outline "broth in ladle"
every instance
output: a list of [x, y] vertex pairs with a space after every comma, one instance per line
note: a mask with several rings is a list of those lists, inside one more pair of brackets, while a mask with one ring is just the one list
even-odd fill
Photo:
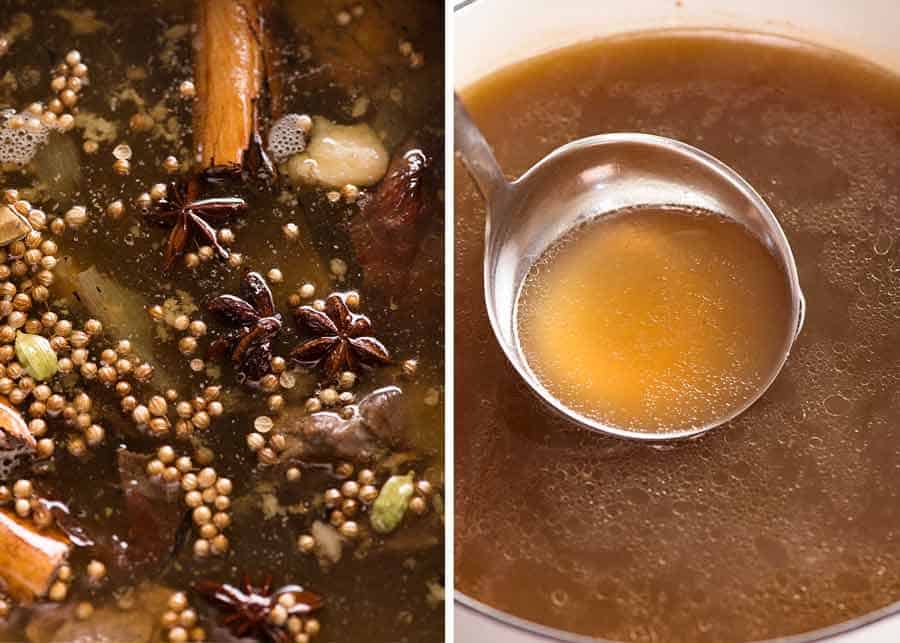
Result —
[[712, 424], [741, 410], [767, 384], [780, 364], [785, 343], [792, 338], [788, 281], [774, 256], [742, 224], [713, 213], [676, 208], [646, 207], [608, 214], [576, 228], [548, 248], [527, 274], [517, 307], [519, 340], [529, 365], [544, 386], [570, 409], [611, 426], [637, 432], [663, 433]]

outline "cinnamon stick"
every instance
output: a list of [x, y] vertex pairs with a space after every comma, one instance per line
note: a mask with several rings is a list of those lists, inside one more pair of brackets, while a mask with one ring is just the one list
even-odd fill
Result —
[[[257, 129], [257, 111], [262, 105], [269, 110], [269, 118], [276, 118], [280, 112], [282, 75], [278, 70], [278, 54], [274, 37], [270, 37], [263, 22], [270, 9], [270, 0], [196, 0], [195, 81], [197, 96], [194, 106], [194, 143], [201, 169], [206, 170], [216, 166], [237, 165], [259, 178], [272, 173], [269, 160], [265, 155]], [[286, 281], [293, 276], [321, 284], [330, 283], [329, 275], [315, 250], [303, 220], [297, 220], [301, 232], [294, 257], [284, 268]]]
[[7, 593], [16, 601], [27, 604], [47, 594], [60, 568], [66, 560], [70, 550], [70, 543], [62, 533], [55, 529], [46, 529], [39, 532], [31, 522], [21, 519], [9, 510], [0, 509], [0, 578]]
[[195, 39], [195, 84], [197, 93], [194, 109], [194, 145], [201, 167], [206, 168], [219, 165], [241, 165], [256, 124], [256, 105], [261, 95], [265, 78], [265, 66], [262, 30], [262, 15], [266, 0], [197, 0], [197, 35]]

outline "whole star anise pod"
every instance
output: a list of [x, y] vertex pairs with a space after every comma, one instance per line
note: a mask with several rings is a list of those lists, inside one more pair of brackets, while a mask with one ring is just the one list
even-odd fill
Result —
[[239, 296], [227, 294], [217, 296], [208, 303], [208, 310], [214, 314], [224, 323], [234, 328], [211, 344], [208, 355], [212, 359], [218, 359], [227, 353], [240, 371], [252, 379], [259, 379], [269, 371], [272, 355], [271, 340], [282, 328], [282, 316], [275, 311], [272, 294], [263, 277], [257, 272], [247, 272], [242, 279]]
[[296, 347], [291, 354], [292, 359], [304, 367], [321, 367], [328, 379], [335, 379], [342, 370], [355, 371], [359, 365], [366, 366], [384, 365], [391, 363], [390, 355], [385, 346], [372, 335], [372, 324], [368, 317], [353, 313], [346, 304], [346, 296], [342, 293], [333, 293], [326, 298], [324, 312], [310, 306], [302, 306], [295, 310], [295, 319], [299, 328], [313, 336]]
[[185, 183], [170, 182], [167, 188], [167, 196], [157, 202], [153, 208], [147, 211], [144, 215], [148, 220], [171, 228], [164, 255], [164, 269], [170, 269], [177, 257], [183, 254], [192, 236], [199, 237], [202, 242], [211, 245], [222, 259], [228, 259], [229, 252], [218, 242], [216, 226], [229, 218], [242, 213], [246, 210], [247, 204], [243, 199], [234, 197], [216, 197], [197, 200], [196, 195], [198, 188], [198, 181], [189, 181]]
[[217, 583], [206, 580], [197, 581], [194, 588], [211, 602], [227, 613], [221, 622], [237, 637], [252, 636], [258, 638], [264, 637], [276, 643], [285, 643], [292, 639], [286, 629], [273, 623], [269, 617], [272, 609], [279, 604], [279, 598], [287, 594], [293, 596], [292, 607], [287, 607], [290, 601], [280, 602], [289, 616], [302, 616], [320, 609], [323, 605], [322, 597], [297, 585], [287, 585], [272, 591], [271, 580], [267, 579], [261, 586], [253, 586], [245, 576], [241, 586]]

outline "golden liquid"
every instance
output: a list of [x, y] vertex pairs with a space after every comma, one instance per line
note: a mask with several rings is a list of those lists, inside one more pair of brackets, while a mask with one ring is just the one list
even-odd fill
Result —
[[676, 209], [646, 208], [614, 214], [577, 228], [551, 247], [530, 270], [519, 299], [518, 322], [520, 340], [530, 367], [549, 392], [567, 406], [598, 421], [633, 431], [670, 431], [705, 425], [736, 413], [761, 391], [778, 367], [792, 331], [790, 321], [790, 296], [787, 278], [774, 256], [742, 225], [718, 215]]

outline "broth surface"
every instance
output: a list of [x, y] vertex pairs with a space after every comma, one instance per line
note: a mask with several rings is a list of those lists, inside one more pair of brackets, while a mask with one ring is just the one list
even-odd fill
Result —
[[[329, 565], [298, 549], [298, 537], [309, 534], [315, 521], [329, 522], [322, 492], [346, 484], [340, 462], [302, 462], [268, 465], [250, 448], [249, 436], [265, 441], [305, 420], [311, 399], [323, 390], [318, 372], [298, 368], [289, 360], [275, 380], [278, 405], [258, 386], [250, 386], [230, 358], [217, 363], [206, 353], [210, 344], [230, 329], [206, 308], [213, 296], [241, 294], [242, 275], [251, 269], [267, 277], [283, 326], [272, 342], [272, 354], [287, 357], [302, 338], [292, 314], [292, 295], [308, 283], [322, 299], [333, 291], [359, 291], [359, 307], [396, 360], [393, 365], [359, 372], [341, 392], [357, 402], [379, 387], [400, 386], [410, 437], [386, 468], [373, 465], [379, 486], [392, 472], [426, 474], [439, 501], [443, 458], [441, 389], [443, 380], [442, 205], [428, 208], [413, 266], [385, 263], [385, 270], [397, 269], [407, 286], [379, 289], [359, 261], [347, 228], [358, 218], [362, 202], [331, 198], [328, 188], [287, 183], [284, 166], [274, 187], [242, 184], [225, 196], [247, 199], [247, 213], [229, 220], [233, 252], [242, 255], [241, 266], [215, 257], [190, 268], [181, 257], [170, 271], [162, 269], [169, 228], [147, 223], [135, 200], [157, 182], [181, 179], [194, 156], [192, 100], [179, 86], [194, 77], [195, 2], [183, 0], [149, 0], [138, 2], [10, 0], [0, 26], [4, 31], [15, 12], [28, 12], [33, 26], [0, 59], [0, 103], [23, 109], [33, 101], [47, 101], [53, 66], [76, 47], [90, 70], [78, 103], [79, 122], [66, 134], [53, 134], [44, 151], [25, 172], [5, 167], [1, 189], [12, 188], [51, 216], [61, 216], [74, 202], [87, 208], [88, 223], [61, 236], [51, 307], [78, 327], [98, 315], [105, 331], [91, 346], [90, 360], [100, 361], [100, 349], [129, 338], [137, 353], [157, 366], [152, 383], [133, 385], [140, 400], [170, 387], [190, 409], [205, 386], [221, 385], [221, 413], [187, 439], [147, 435], [124, 409], [116, 390], [97, 381], [76, 383], [92, 396], [95, 421], [106, 429], [106, 440], [79, 457], [66, 447], [79, 433], [60, 418], [49, 418], [47, 437], [57, 442], [50, 466], [29, 476], [41, 493], [65, 504], [96, 545], [74, 547], [70, 560], [73, 578], [66, 601], [23, 606], [4, 600], [0, 640], [61, 641], [82, 640], [167, 640], [160, 621], [171, 592], [185, 591], [208, 641], [238, 641], [221, 623], [228, 612], [195, 592], [198, 581], [278, 587], [296, 583], [324, 597], [317, 643], [352, 641], [430, 643], [442, 639], [443, 524], [431, 502], [421, 517], [357, 547], [344, 540], [341, 560]], [[428, 144], [437, 162], [427, 170], [428, 199], [437, 197], [432, 179], [441, 175], [443, 120], [443, 8], [440, 3], [403, 0], [346, 3], [282, 1], [271, 3], [273, 47], [265, 56], [277, 68], [282, 111], [302, 114], [369, 127], [393, 158], [410, 136]], [[212, 466], [231, 486], [227, 554], [195, 557], [198, 531], [178, 482], [163, 494], [156, 478], [128, 484], [117, 456], [124, 450], [151, 459], [164, 444], [197, 463], [200, 446], [214, 452]], [[205, 324], [192, 354], [172, 321], [173, 311]], [[129, 144], [130, 175], [113, 172], [115, 148]], [[165, 498], [145, 507], [136, 521], [130, 494], [136, 491]], [[96, 558], [109, 570], [105, 582], [89, 584], [85, 569]], [[421, 62], [415, 70], [397, 48], [398, 39], [408, 40]], [[373, 534], [361, 500], [353, 507], [360, 534]], [[77, 620], [72, 612], [80, 601], [91, 601], [93, 616]], [[273, 119], [266, 104], [259, 110], [264, 143]], [[93, 275], [95, 299], [81, 298], [84, 274]], [[56, 390], [67, 391], [76, 373], [47, 382]], [[125, 204], [120, 219], [104, 214], [115, 199]], [[146, 311], [164, 305], [167, 319], [156, 324]], [[182, 169], [167, 173], [163, 160], [172, 154]], [[156, 118], [152, 128], [139, 128], [135, 116]], [[401, 373], [401, 360], [415, 358], [417, 368]], [[257, 627], [246, 640], [270, 640]], [[146, 636], [121, 631], [125, 624], [136, 625]], [[168, 397], [172, 425], [178, 421]], [[359, 190], [371, 197], [375, 186]], [[199, 252], [194, 238], [187, 250]]]
[[900, 478], [896, 475], [900, 446], [900, 210], [900, 78], [826, 49], [771, 37], [713, 32], [653, 32], [567, 48], [505, 69], [466, 89], [464, 100], [508, 173], [517, 176], [554, 148], [579, 137], [606, 132], [640, 131], [678, 138], [703, 149], [735, 168], [762, 194], [782, 223], [796, 256], [807, 305], [806, 323], [786, 366], [766, 395], [735, 421], [693, 441], [661, 451], [583, 431], [550, 414], [518, 379], [493, 337], [482, 300], [483, 204], [461, 165], [456, 168], [456, 587], [468, 596], [525, 619], [577, 633], [627, 641], [724, 642], [763, 639], [809, 631], [852, 619], [900, 600]]
[[773, 255], [743, 226], [719, 215], [676, 208], [643, 208], [609, 214], [572, 230], [546, 250], [528, 272], [517, 303], [518, 337], [531, 369], [551, 394], [578, 413], [615, 427], [640, 432], [667, 432], [707, 425], [740, 409], [766, 384], [780, 361], [785, 342], [791, 337], [788, 281]]

